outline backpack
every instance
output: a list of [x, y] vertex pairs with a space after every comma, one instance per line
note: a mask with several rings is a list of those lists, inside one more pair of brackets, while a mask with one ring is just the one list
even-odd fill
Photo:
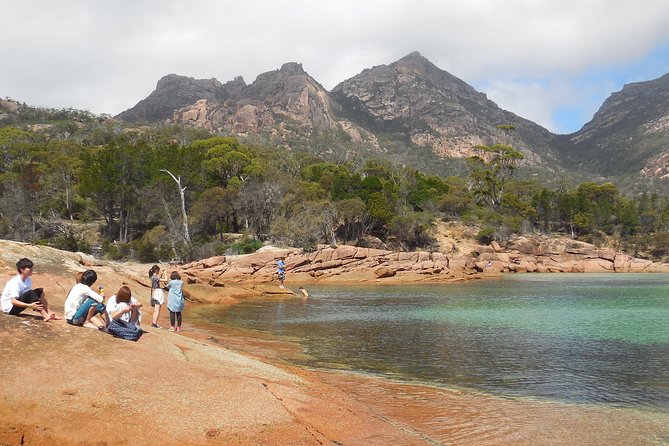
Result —
[[115, 319], [110, 322], [107, 328], [108, 333], [115, 337], [136, 342], [141, 337], [143, 333], [142, 329], [138, 326], [132, 323], [128, 323], [124, 321]]

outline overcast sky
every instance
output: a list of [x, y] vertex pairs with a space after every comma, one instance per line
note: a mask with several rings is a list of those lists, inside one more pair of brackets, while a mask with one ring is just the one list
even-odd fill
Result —
[[472, 85], [502, 107], [558, 133], [571, 133], [588, 121], [604, 100], [626, 83], [654, 79], [669, 72], [669, 0], [330, 0], [217, 0], [159, 0], [70, 1], [66, 0], [0, 0], [0, 95], [38, 106], [69, 107], [114, 115], [133, 106], [152, 92], [158, 79], [169, 73], [227, 81], [240, 74], [250, 84], [258, 74], [279, 68], [285, 62], [301, 62], [305, 70], [327, 89], [371, 66], [390, 63], [416, 50], [439, 67]]

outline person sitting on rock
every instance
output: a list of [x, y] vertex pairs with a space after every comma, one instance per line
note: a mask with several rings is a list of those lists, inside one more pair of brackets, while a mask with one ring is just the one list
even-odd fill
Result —
[[61, 320], [62, 318], [51, 312], [44, 292], [42, 288], [32, 289], [32, 281], [31, 277], [34, 265], [30, 259], [22, 258], [16, 264], [18, 274], [7, 282], [0, 298], [0, 305], [4, 313], [12, 315], [18, 315], [27, 308], [40, 313], [44, 321], [57, 320]]
[[140, 308], [143, 306], [132, 295], [130, 288], [127, 286], [122, 286], [116, 294], [110, 297], [107, 301], [106, 307], [109, 320], [119, 320], [139, 326], [141, 321], [141, 315]]
[[65, 302], [65, 316], [68, 323], [73, 325], [104, 330], [107, 325], [107, 318], [104, 303], [104, 295], [98, 294], [90, 288], [97, 280], [97, 275], [95, 271], [91, 270], [87, 270], [83, 274], [79, 283], [74, 286], [69, 292]]
[[117, 293], [109, 299], [107, 306], [110, 321], [107, 330], [108, 333], [115, 337], [133, 341], [137, 341], [142, 336], [143, 332], [139, 324], [141, 316], [139, 309], [141, 305], [138, 301], [133, 298], [129, 286], [122, 286]]

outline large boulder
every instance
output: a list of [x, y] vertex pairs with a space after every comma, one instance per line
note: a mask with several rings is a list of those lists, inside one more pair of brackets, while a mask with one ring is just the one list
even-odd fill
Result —
[[374, 270], [375, 275], [379, 278], [383, 278], [392, 277], [396, 275], [396, 271], [388, 267], [383, 266]]
[[516, 251], [523, 254], [536, 255], [542, 255], [546, 253], [545, 247], [538, 240], [525, 237], [518, 237], [510, 242], [508, 246], [508, 250], [512, 251]]

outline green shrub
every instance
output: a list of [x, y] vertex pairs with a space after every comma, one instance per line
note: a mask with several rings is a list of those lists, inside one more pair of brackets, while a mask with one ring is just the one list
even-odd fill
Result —
[[159, 260], [155, 249], [155, 245], [149, 242], [145, 242], [138, 240], [133, 242], [135, 249], [135, 255], [138, 260], [143, 263], [151, 263], [155, 262]]
[[66, 233], [58, 236], [53, 239], [51, 245], [55, 248], [72, 252], [78, 252], [91, 253], [91, 247], [82, 236], [77, 234], [70, 228], [69, 228]]
[[112, 243], [105, 241], [101, 246], [103, 254], [107, 258], [111, 260], [122, 260], [128, 258], [131, 252], [131, 248], [129, 244], [120, 244]]
[[264, 244], [258, 240], [249, 240], [247, 241], [243, 241], [232, 244], [226, 253], [230, 254], [249, 254], [254, 252], [261, 248]]
[[476, 240], [480, 243], [483, 244], [490, 244], [494, 239], [495, 228], [491, 227], [485, 227], [478, 232], [476, 236]]

